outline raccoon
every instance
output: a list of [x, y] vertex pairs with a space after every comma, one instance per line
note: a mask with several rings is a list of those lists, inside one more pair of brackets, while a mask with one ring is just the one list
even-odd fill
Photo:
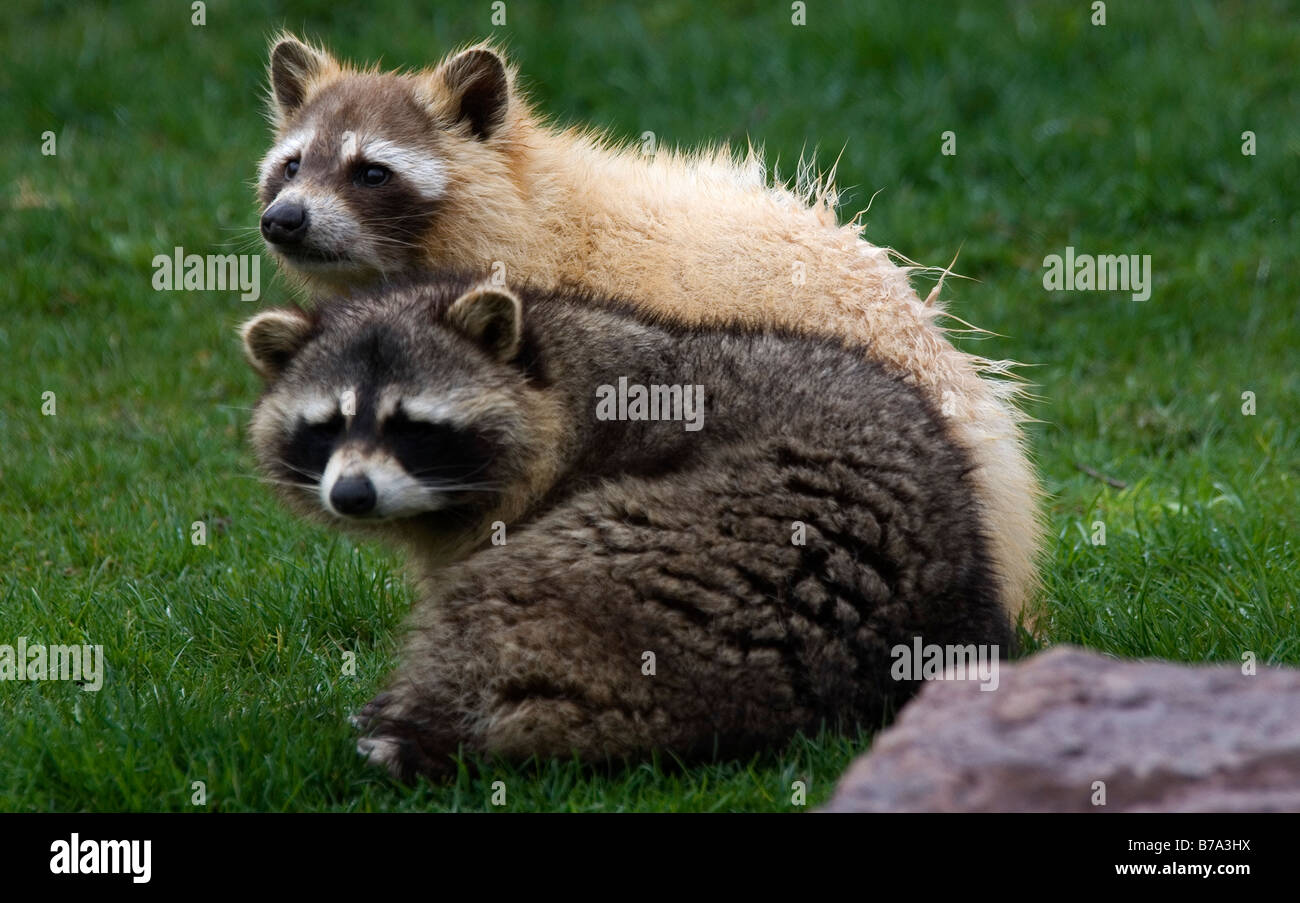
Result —
[[687, 327], [655, 321], [631, 303], [574, 290], [546, 291], [441, 274], [322, 305], [260, 312], [241, 328], [247, 358], [266, 381], [249, 430], [260, 470], [297, 509], [360, 535], [385, 539], [406, 549], [418, 593], [400, 666], [384, 691], [358, 713], [361, 752], [402, 779], [446, 774], [458, 749], [512, 759], [577, 756], [589, 761], [633, 759], [659, 749], [685, 757], [746, 754], [825, 724], [876, 726], [917, 684], [890, 678], [893, 650], [916, 643], [1011, 648], [1012, 634], [990, 558], [987, 520], [972, 481], [973, 465], [947, 423], [920, 392], [841, 342], [768, 329]]
[[478, 45], [453, 54], [431, 70], [406, 74], [350, 69], [325, 52], [284, 34], [270, 53], [271, 115], [277, 136], [260, 169], [261, 230], [272, 253], [319, 292], [369, 285], [425, 268], [496, 269], [506, 279], [583, 288], [598, 296], [626, 296], [654, 318], [705, 326], [773, 326], [861, 343], [887, 368], [913, 382], [948, 419], [975, 464], [975, 488], [990, 519], [993, 558], [1010, 615], [1019, 613], [1036, 587], [1035, 559], [1041, 540], [1036, 477], [1022, 446], [1014, 381], [981, 378], [981, 373], [1006, 374], [1011, 364], [984, 360], [953, 348], [939, 322], [943, 314], [936, 292], [922, 302], [888, 252], [861, 239], [859, 223], [838, 224], [836, 189], [809, 176], [793, 189], [769, 182], [757, 151], [739, 159], [724, 148], [684, 154], [665, 147], [617, 146], [598, 134], [548, 126], [522, 98], [513, 67], [490, 45]]

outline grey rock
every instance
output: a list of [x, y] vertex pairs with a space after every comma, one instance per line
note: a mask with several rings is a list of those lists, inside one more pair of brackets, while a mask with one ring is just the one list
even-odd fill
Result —
[[[1244, 675], [1240, 666], [1196, 666], [1150, 661], [1120, 661], [1073, 647], [1058, 647], [1014, 664], [1002, 664], [997, 690], [983, 691], [975, 680], [928, 682], [891, 727], [877, 735], [870, 751], [850, 766], [825, 812], [932, 811], [1204, 811], [1227, 812], [1300, 811], [1300, 669], [1260, 667], [1255, 675]], [[1104, 782], [1105, 805], [1093, 805], [1097, 781]]]

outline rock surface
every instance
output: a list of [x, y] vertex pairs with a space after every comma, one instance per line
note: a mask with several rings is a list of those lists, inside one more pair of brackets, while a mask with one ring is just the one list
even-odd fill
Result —
[[[1018, 663], [1001, 666], [998, 690], [982, 691], [976, 681], [929, 681], [892, 726], [878, 735], [870, 751], [850, 766], [824, 812], [938, 811], [1300, 811], [1300, 670], [1260, 667], [1255, 675], [1243, 675], [1241, 666], [1192, 666], [1150, 661], [1119, 661], [1073, 647], [1058, 647]], [[1104, 782], [1105, 805], [1094, 805], [1097, 781]]]

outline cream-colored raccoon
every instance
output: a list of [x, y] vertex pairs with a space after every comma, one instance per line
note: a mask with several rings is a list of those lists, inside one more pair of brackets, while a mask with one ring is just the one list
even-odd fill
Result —
[[355, 70], [288, 35], [275, 42], [269, 62], [276, 141], [261, 165], [262, 232], [273, 252], [318, 290], [363, 285], [429, 267], [503, 270], [506, 278], [629, 298], [653, 316], [690, 325], [773, 325], [865, 343], [871, 356], [916, 385], [947, 415], [976, 464], [977, 494], [990, 517], [993, 558], [1013, 618], [1033, 595], [1041, 530], [1037, 517], [1039, 487], [1022, 445], [1014, 382], [980, 375], [1006, 373], [1008, 363], [984, 360], [953, 348], [938, 321], [943, 312], [934, 296], [922, 302], [888, 252], [861, 239], [859, 226], [836, 222], [836, 191], [827, 183], [799, 190], [768, 184], [762, 162], [753, 151], [743, 160], [722, 149], [687, 154], [661, 148], [651, 158], [586, 131], [553, 129], [536, 115], [517, 91], [514, 71], [493, 48], [479, 45], [452, 55], [432, 70], [407, 74]]

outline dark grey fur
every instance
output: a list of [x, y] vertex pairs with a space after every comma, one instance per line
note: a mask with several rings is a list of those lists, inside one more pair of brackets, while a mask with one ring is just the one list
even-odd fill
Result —
[[[368, 387], [394, 382], [420, 390], [474, 386], [527, 399], [557, 399], [564, 418], [564, 440], [552, 448], [513, 447], [509, 424], [483, 424], [490, 446], [483, 468], [501, 486], [498, 493], [469, 493], [451, 513], [371, 526], [411, 548], [420, 591], [401, 665], [387, 690], [361, 712], [362, 749], [402, 777], [444, 772], [458, 747], [512, 757], [577, 755], [592, 760], [666, 749], [688, 756], [744, 753], [827, 723], [875, 725], [917, 685], [890, 679], [891, 648], [898, 644], [996, 644], [1005, 656], [1013, 640], [989, 565], [984, 524], [972, 490], [969, 462], [931, 406], [913, 389], [835, 341], [773, 333], [656, 325], [616, 301], [522, 289], [526, 340], [515, 360], [498, 363], [442, 322], [444, 311], [470, 284], [454, 275], [321, 305], [307, 342], [267, 394], [343, 375]], [[705, 427], [688, 433], [680, 422], [601, 422], [595, 418], [595, 389], [622, 376], [643, 384], [699, 384], [705, 386]], [[559, 474], [509, 527], [506, 546], [485, 541], [500, 496], [516, 491], [531, 460], [554, 455]], [[449, 565], [431, 551], [459, 532], [470, 539]], [[792, 543], [795, 521], [806, 524], [806, 545]], [[258, 450], [273, 475], [275, 448]], [[654, 654], [654, 676], [643, 673], [647, 651]]]

